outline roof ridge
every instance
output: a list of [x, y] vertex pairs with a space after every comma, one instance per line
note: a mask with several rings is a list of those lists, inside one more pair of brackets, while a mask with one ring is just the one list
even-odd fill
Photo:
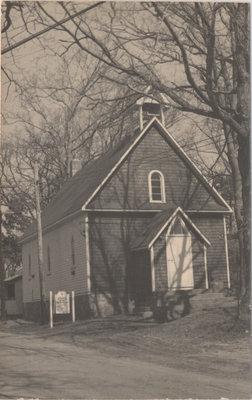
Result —
[[[172, 147], [176, 150], [192, 170], [198, 177], [199, 181], [206, 187], [219, 204], [231, 211], [231, 209], [220, 195], [207, 181], [193, 162], [187, 155], [173, 137], [155, 116], [141, 131], [132, 129], [132, 134], [124, 135], [122, 139], [99, 157], [86, 164], [72, 177], [65, 182], [52, 200], [42, 212], [42, 222], [43, 228], [49, 228], [57, 222], [60, 222], [68, 216], [86, 210], [86, 207], [92, 200], [109, 179], [122, 164], [126, 158], [134, 149], [138, 144], [140, 140], [144, 137], [151, 127], [155, 125], [161, 136], [163, 136]], [[28, 237], [33, 236], [36, 232], [36, 224], [34, 223], [28, 227], [21, 239], [21, 241]]]
[[[43, 229], [48, 227], [70, 214], [72, 212], [81, 211], [83, 203], [88, 199], [111, 170], [134, 140], [138, 134], [136, 129], [132, 135], [126, 135], [113, 146], [98, 157], [87, 163], [73, 176], [67, 179], [56, 194], [42, 211], [42, 223]], [[25, 231], [23, 235], [20, 239], [20, 242], [30, 235], [34, 235], [36, 231], [36, 221], [33, 221]], [[75, 197], [73, 191], [71, 188], [76, 190], [77, 185], [78, 189]], [[80, 184], [78, 185], [78, 180]]]

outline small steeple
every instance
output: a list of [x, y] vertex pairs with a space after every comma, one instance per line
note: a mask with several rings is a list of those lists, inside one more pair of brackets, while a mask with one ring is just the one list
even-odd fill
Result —
[[[139, 112], [140, 128], [142, 130], [150, 120], [154, 117], [158, 118], [163, 125], [164, 123], [164, 108], [162, 104], [161, 105], [162, 100], [160, 95], [157, 97], [160, 97], [160, 103], [157, 99], [156, 101], [157, 96], [155, 96], [155, 99], [151, 97], [145, 96], [141, 97], [136, 103], [137, 104], [139, 108]], [[149, 95], [149, 91], [147, 88], [147, 92]]]

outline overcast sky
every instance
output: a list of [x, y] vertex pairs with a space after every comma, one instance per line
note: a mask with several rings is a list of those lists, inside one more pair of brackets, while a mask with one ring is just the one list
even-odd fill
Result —
[[[57, 71], [60, 59], [55, 53], [60, 54], [63, 50], [64, 40], [69, 39], [66, 34], [55, 30], [53, 30], [41, 36], [41, 40], [35, 39], [2, 56], [2, 64], [6, 71], [18, 84], [22, 85], [24, 76], [27, 79], [34, 76], [39, 78], [45, 71], [52, 73]], [[21, 40], [31, 34], [40, 31], [45, 26], [34, 22], [30, 18], [28, 28], [30, 33], [24, 30], [23, 22], [18, 13], [13, 14], [12, 25], [8, 32], [8, 36], [9, 44], [6, 40], [6, 36], [2, 34], [2, 49], [6, 48], [11, 44]], [[22, 106], [14, 83], [10, 83], [6, 75], [2, 72], [2, 111], [4, 116], [8, 116], [8, 113], [12, 113], [12, 116], [22, 112]], [[191, 132], [193, 121], [201, 121], [201, 118], [194, 115], [185, 115], [187, 122], [181, 121], [175, 126], [170, 128], [171, 133], [179, 140], [185, 133]], [[182, 79], [181, 67], [174, 64], [160, 65], [159, 71], [171, 80], [175, 82]], [[14, 135], [21, 135], [24, 133], [19, 124], [13, 124], [13, 120], [7, 119], [7, 125], [3, 117], [2, 127], [2, 131], [5, 138], [13, 138]], [[65, 16], [56, 1], [52, 0], [43, 4], [48, 12], [57, 20]], [[87, 17], [93, 24], [97, 17], [101, 23], [103, 18], [107, 19], [104, 16], [103, 10], [108, 8], [108, 3], [88, 12]], [[92, 3], [86, 1], [77, 3], [77, 11], [85, 8]], [[201, 132], [195, 127], [195, 134], [202, 138]], [[205, 155], [210, 163], [215, 159], [210, 155]], [[68, 22], [66, 26], [71, 26], [72, 22]], [[158, 26], [154, 27], [158, 30]]]

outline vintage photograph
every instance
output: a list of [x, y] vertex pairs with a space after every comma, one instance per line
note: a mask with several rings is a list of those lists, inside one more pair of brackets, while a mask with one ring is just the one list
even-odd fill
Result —
[[249, 2], [117, 1], [13, 1], [1, 2], [1, 197], [0, 224], [1, 228], [0, 269], [0, 399], [251, 399], [251, 278], [250, 107], [250, 6]]

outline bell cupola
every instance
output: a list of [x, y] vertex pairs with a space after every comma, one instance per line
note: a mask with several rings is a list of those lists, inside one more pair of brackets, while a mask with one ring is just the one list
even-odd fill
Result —
[[164, 113], [163, 106], [161, 103], [162, 99], [160, 102], [152, 97], [145, 96], [138, 99], [137, 104], [139, 108], [139, 115], [140, 129], [142, 130], [148, 123], [151, 120], [155, 117], [160, 120], [161, 123], [164, 124]]

